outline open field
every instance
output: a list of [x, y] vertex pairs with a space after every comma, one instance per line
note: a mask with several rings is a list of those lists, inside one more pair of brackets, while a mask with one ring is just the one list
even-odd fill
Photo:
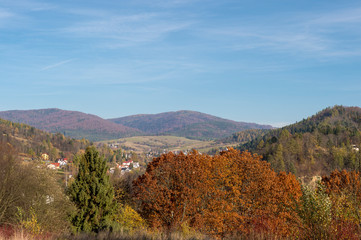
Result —
[[170, 136], [138, 136], [134, 137], [124, 138], [119, 139], [104, 141], [98, 143], [111, 144], [118, 144], [121, 148], [131, 150], [137, 153], [142, 153], [147, 152], [151, 149], [153, 151], [184, 151], [194, 149], [198, 150], [200, 152], [207, 152], [213, 148], [219, 148], [229, 146], [236, 146], [238, 143], [229, 144], [217, 143], [214, 141], [207, 141], [195, 140], [182, 137]]

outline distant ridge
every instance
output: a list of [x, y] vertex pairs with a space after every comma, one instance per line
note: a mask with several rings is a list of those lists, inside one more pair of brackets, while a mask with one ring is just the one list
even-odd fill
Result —
[[85, 138], [93, 141], [97, 141], [114, 139], [133, 136], [148, 135], [170, 135], [190, 138], [195, 139], [215, 139], [227, 137], [236, 132], [248, 129], [269, 129], [273, 126], [265, 125], [261, 125], [253, 123], [237, 122], [194, 111], [183, 111], [169, 112], [157, 114], [143, 114], [107, 120], [101, 118], [95, 115], [74, 111], [68, 111], [55, 108], [50, 109], [28, 110], [16, 110], [0, 112], [0, 118], [15, 122], [27, 124], [52, 133], [59, 132], [71, 137], [78, 138]]
[[33, 126], [39, 129], [54, 133], [56, 132], [65, 133], [65, 135], [77, 138], [85, 138], [94, 141], [118, 138], [122, 137], [133, 136], [141, 133], [139, 130], [116, 124], [93, 115], [75, 111], [68, 111], [55, 108], [50, 109], [28, 110], [17, 110], [0, 112], [0, 117], [14, 122], [23, 123]]
[[135, 115], [112, 119], [108, 119], [111, 121], [118, 124], [137, 129], [149, 135], [171, 135], [190, 138], [201, 139], [215, 139], [227, 137], [233, 133], [248, 129], [270, 129], [273, 127], [269, 125], [261, 125], [254, 123], [238, 122], [194, 111], [180, 110], [182, 111], [160, 113], [158, 114], [145, 114]]

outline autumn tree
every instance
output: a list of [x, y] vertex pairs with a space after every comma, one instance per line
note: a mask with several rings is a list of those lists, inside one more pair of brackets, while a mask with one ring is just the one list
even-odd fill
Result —
[[335, 233], [339, 236], [343, 235], [343, 237], [347, 236], [348, 239], [359, 239], [361, 236], [361, 177], [360, 172], [354, 171], [349, 172], [345, 170], [341, 171], [335, 170], [328, 176], [324, 176], [322, 179], [322, 183], [324, 184], [326, 193], [328, 194], [330, 198], [332, 203], [332, 207], [333, 219], [332, 226]]
[[76, 231], [89, 232], [97, 232], [108, 229], [112, 226], [116, 209], [116, 206], [113, 200], [114, 196], [114, 191], [107, 174], [107, 168], [106, 163], [103, 158], [100, 157], [98, 151], [93, 147], [88, 147], [80, 159], [78, 176], [76, 176], [75, 180], [69, 188], [69, 195], [71, 199], [77, 207], [77, 211], [72, 217], [71, 221]]
[[247, 235], [254, 231], [270, 233], [281, 236], [291, 236], [296, 234], [297, 216], [294, 211], [297, 201], [301, 194], [300, 186], [294, 175], [282, 173], [278, 174], [272, 170], [269, 163], [261, 160], [259, 156], [246, 152], [241, 152], [231, 149], [213, 157], [194, 151], [186, 155], [182, 153], [178, 154], [169, 153], [154, 159], [148, 166], [145, 174], [136, 179], [134, 192], [142, 216], [151, 223], [151, 227], [170, 231], [178, 229], [185, 224], [203, 233], [222, 238], [233, 234]]
[[200, 190], [203, 186], [202, 180], [206, 174], [203, 170], [207, 161], [211, 158], [205, 155], [200, 155], [198, 152], [194, 151], [186, 155], [182, 153], [177, 155], [172, 153], [165, 154], [153, 160], [147, 167], [146, 173], [138, 178], [135, 183], [135, 197], [139, 205], [139, 208], [142, 214], [149, 222], [152, 227], [162, 229], [168, 232], [176, 230], [185, 222], [190, 224], [194, 221], [198, 211]]
[[207, 178], [208, 190], [206, 194], [209, 203], [207, 208], [204, 212], [205, 215], [207, 232], [211, 232], [214, 235], [223, 237], [237, 233], [243, 235], [251, 234], [251, 231], [270, 233], [283, 236], [290, 236], [296, 232], [295, 226], [297, 223], [297, 218], [294, 213], [295, 203], [301, 195], [300, 185], [294, 175], [282, 173], [278, 174], [272, 170], [269, 163], [261, 160], [260, 156], [246, 152], [240, 153], [236, 150], [230, 149], [213, 158], [210, 174]]

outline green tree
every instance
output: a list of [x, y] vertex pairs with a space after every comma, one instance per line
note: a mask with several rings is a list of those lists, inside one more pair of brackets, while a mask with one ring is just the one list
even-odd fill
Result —
[[76, 231], [81, 232], [97, 232], [111, 228], [113, 224], [116, 211], [116, 205], [114, 201], [114, 189], [110, 183], [105, 160], [99, 156], [99, 154], [95, 147], [88, 147], [85, 153], [81, 156], [79, 166], [79, 171], [75, 180], [69, 188], [69, 194], [71, 199], [77, 207], [77, 210], [72, 217], [71, 221]]

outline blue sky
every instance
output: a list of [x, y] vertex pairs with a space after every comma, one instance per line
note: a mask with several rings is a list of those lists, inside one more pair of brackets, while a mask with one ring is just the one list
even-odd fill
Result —
[[361, 106], [361, 1], [312, 1], [276, 0], [253, 1], [231, 0], [214, 1], [204, 0], [136, 0], [132, 1], [66, 0], [58, 1], [0, 0], [0, 110], [51, 108], [55, 107], [68, 110], [75, 110], [98, 115], [104, 118], [110, 118], [142, 113], [156, 113], [180, 110], [194, 110], [238, 121], [265, 123], [279, 126], [301, 120], [331, 105]]

